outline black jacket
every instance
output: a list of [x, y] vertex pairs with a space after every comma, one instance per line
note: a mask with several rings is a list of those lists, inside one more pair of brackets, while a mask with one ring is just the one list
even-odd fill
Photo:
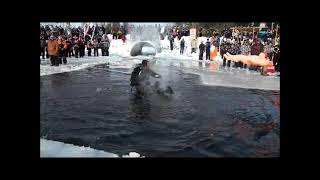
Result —
[[150, 77], [151, 76], [156, 77], [154, 76], [159, 75], [154, 72], [148, 67], [143, 67], [141, 64], [134, 68], [134, 69], [131, 75], [130, 82], [132, 83], [129, 85], [134, 86], [141, 85], [145, 85], [147, 84]]
[[185, 41], [183, 39], [180, 43], [180, 47], [184, 47], [185, 45]]
[[46, 40], [42, 39], [40, 39], [40, 47], [42, 48], [46, 47]]
[[203, 52], [205, 48], [205, 46], [202, 42], [199, 46], [200, 53], [201, 52]]

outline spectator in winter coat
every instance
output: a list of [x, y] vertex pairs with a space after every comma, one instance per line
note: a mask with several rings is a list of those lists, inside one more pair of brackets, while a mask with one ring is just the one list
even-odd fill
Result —
[[75, 57], [78, 58], [79, 54], [79, 41], [77, 37], [75, 36], [73, 40], [73, 46], [75, 53]]
[[280, 50], [278, 46], [275, 46], [273, 52], [274, 53], [273, 58], [273, 63], [275, 67], [275, 70], [279, 72], [280, 72]]
[[43, 36], [40, 36], [40, 56], [42, 56], [42, 59], [45, 59], [45, 55], [46, 41]]
[[173, 35], [169, 35], [170, 47], [171, 52], [173, 49], [173, 44], [174, 40]]
[[203, 60], [203, 55], [205, 48], [205, 46], [202, 41], [201, 44], [199, 46], [199, 52], [200, 50], [199, 56], [199, 60]]
[[224, 56], [224, 53], [225, 55], [228, 51], [230, 54], [231, 50], [231, 46], [230, 42], [228, 42], [224, 41], [221, 46], [220, 49], [221, 49], [220, 52], [221, 57], [223, 57], [223, 65], [225, 68], [227, 62], [227, 67], [230, 67], [231, 61], [232, 60], [228, 60], [228, 62]]
[[108, 40], [109, 41], [107, 34], [104, 34], [103, 36], [102, 34], [101, 41], [105, 41]]
[[50, 36], [49, 36], [47, 40], [46, 38], [46, 45], [45, 49], [46, 53], [46, 58], [48, 59], [49, 58], [48, 49], [48, 40]]
[[87, 46], [88, 56], [91, 56], [91, 50], [93, 46], [90, 40], [87, 42]]
[[54, 36], [50, 36], [50, 39], [48, 41], [48, 53], [50, 57], [51, 65], [52, 66], [59, 66], [58, 58], [59, 48], [58, 42], [54, 39]]
[[185, 45], [185, 42], [183, 38], [182, 39], [180, 43], [180, 54], [183, 54]]
[[58, 38], [58, 42], [57, 40], [59, 47], [59, 64], [62, 64], [62, 59], [64, 64], [68, 63], [67, 62], [67, 59], [66, 58], [68, 53], [67, 50], [67, 46], [66, 41], [62, 38], [64, 37], [60, 36]]
[[124, 44], [126, 40], [126, 37], [124, 33], [123, 35], [122, 33], [121, 38], [123, 42]]
[[113, 39], [117, 39], [117, 31], [116, 30], [112, 30], [113, 37], [111, 38]]
[[72, 42], [71, 38], [68, 38], [67, 42], [66, 40], [67, 46], [67, 54], [68, 52], [67, 57], [71, 57], [72, 54], [73, 56], [73, 51]]
[[83, 39], [81, 38], [80, 38], [78, 43], [79, 47], [79, 50], [80, 58], [83, 57], [84, 57], [85, 53], [85, 43]]
[[206, 52], [206, 60], [210, 60], [210, 45], [211, 47], [210, 42], [208, 38], [205, 46]]
[[[246, 56], [250, 55], [250, 53], [251, 49], [247, 40], [245, 41], [244, 41], [243, 45], [241, 47], [241, 54], [244, 55], [248, 55]], [[247, 66], [247, 64], [244, 64], [244, 68], [248, 67]]]
[[122, 31], [120, 29], [117, 33], [117, 39], [121, 39], [122, 35]]
[[99, 44], [97, 40], [98, 39], [94, 39], [92, 45], [93, 43], [94, 52], [94, 56], [99, 56], [98, 52]]
[[105, 53], [106, 49], [106, 42], [102, 39], [101, 39], [100, 43], [101, 53], [102, 51], [102, 56], [105, 56], [106, 52]]
[[109, 41], [108, 39], [104, 39], [106, 40], [102, 40], [101, 43], [102, 56], [109, 56], [109, 44], [110, 46]]
[[197, 44], [197, 40], [196, 39], [192, 39], [191, 44], [191, 54], [192, 52], [196, 53]]
[[266, 54], [271, 60], [272, 56], [272, 51], [273, 53], [272, 45], [273, 44], [269, 43], [264, 47], [264, 54]]
[[[237, 55], [241, 54], [241, 49], [240, 42], [238, 41], [236, 41], [234, 45], [234, 54]], [[240, 62], [235, 62], [235, 67], [238, 68], [238, 67], [243, 68], [243, 64], [240, 60]]]
[[246, 55], [250, 55], [250, 53], [251, 49], [247, 40], [245, 41], [244, 42], [241, 47], [241, 54]]

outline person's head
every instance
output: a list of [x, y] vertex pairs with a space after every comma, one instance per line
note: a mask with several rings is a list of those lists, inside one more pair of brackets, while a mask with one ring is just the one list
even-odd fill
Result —
[[54, 36], [52, 34], [50, 37], [50, 40], [54, 40]]
[[206, 40], [209, 41], [209, 38]]
[[148, 60], [143, 60], [142, 62], [142, 66], [146, 67], [148, 64]]

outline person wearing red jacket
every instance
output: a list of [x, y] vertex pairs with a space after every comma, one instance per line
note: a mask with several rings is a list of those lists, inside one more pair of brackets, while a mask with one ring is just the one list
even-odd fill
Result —
[[66, 64], [67, 64], [67, 53], [68, 55], [67, 48], [67, 44], [63, 37], [61, 35], [60, 37], [59, 35], [58, 39], [57, 43], [58, 41], [59, 51], [59, 64], [62, 64], [62, 60], [63, 60], [63, 63]]

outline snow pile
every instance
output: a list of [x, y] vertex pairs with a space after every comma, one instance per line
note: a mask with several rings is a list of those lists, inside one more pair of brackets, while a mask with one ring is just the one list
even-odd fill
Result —
[[131, 41], [127, 41], [124, 43], [121, 39], [117, 39], [115, 40], [111, 40], [110, 44], [109, 53], [111, 56], [118, 55], [116, 56], [126, 57], [130, 57], [130, 52], [132, 47], [132, 43]]
[[140, 154], [134, 152], [130, 152], [129, 155], [125, 155], [121, 156], [124, 158], [128, 158], [129, 157], [130, 158], [134, 158], [143, 157], [145, 156], [140, 156]]
[[[40, 157], [109, 157], [118, 157], [120, 156], [116, 154], [103, 151], [90, 148], [91, 147], [78, 146], [61, 142], [49, 140], [44, 139], [40, 138]], [[129, 155], [124, 155], [121, 157], [128, 157], [132, 158], [145, 157], [135, 152], [130, 152]]]

